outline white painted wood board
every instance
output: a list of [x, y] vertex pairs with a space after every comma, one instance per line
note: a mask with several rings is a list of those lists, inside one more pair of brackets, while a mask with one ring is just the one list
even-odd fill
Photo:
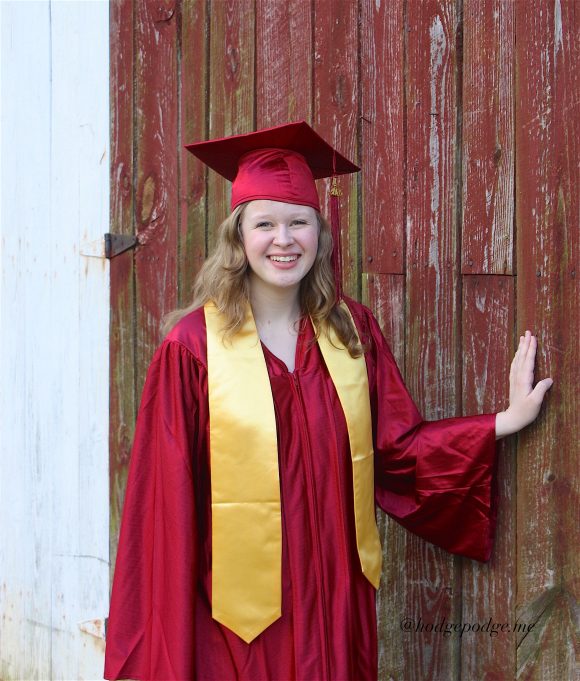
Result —
[[0, 334], [0, 671], [1, 679], [101, 679], [104, 645], [99, 625], [108, 612], [108, 429], [109, 265], [96, 248], [109, 228], [109, 34], [108, 5], [104, 2], [0, 2], [1, 44], [1, 150], [2, 156]]

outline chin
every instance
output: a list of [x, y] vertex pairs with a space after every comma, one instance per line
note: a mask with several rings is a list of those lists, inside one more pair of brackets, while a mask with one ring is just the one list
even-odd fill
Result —
[[271, 288], [286, 289], [294, 288], [299, 286], [303, 278], [291, 279], [293, 280], [273, 281], [266, 282]]

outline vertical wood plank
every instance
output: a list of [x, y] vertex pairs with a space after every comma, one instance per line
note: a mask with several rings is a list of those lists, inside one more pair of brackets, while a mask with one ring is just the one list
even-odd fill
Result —
[[577, 605], [579, 598], [579, 524], [580, 509], [578, 473], [579, 412], [580, 298], [577, 275], [580, 235], [579, 165], [580, 143], [580, 13], [575, 0], [537, 0], [516, 6], [516, 50], [518, 78], [516, 96], [516, 184], [518, 201], [516, 207], [518, 284], [518, 335], [528, 327], [540, 338], [536, 376], [551, 375], [555, 381], [553, 393], [548, 395], [546, 412], [518, 438], [518, 521], [517, 574], [518, 614], [523, 621], [537, 622], [533, 634], [523, 639], [518, 649], [518, 678], [535, 680], [574, 678], [577, 649]]
[[514, 164], [515, 142], [513, 133], [514, 39], [514, 11], [516, 3], [511, 0], [476, 0], [464, 4], [463, 29], [464, 61], [463, 77], [462, 178], [463, 182], [462, 259], [462, 272], [474, 274], [482, 273], [497, 274], [513, 273]]
[[257, 0], [256, 5], [256, 128], [259, 129], [301, 120], [312, 121], [312, 64], [313, 56], [312, 33], [312, 9], [310, 0]]
[[192, 300], [193, 282], [206, 257], [207, 171], [205, 164], [197, 163], [192, 155], [185, 149], [183, 145], [207, 139], [208, 95], [209, 20], [206, 0], [190, 0], [178, 5], [179, 131], [178, 147], [179, 173], [179, 204], [178, 305], [187, 306]]
[[[401, 652], [408, 643], [407, 639], [409, 635], [401, 630], [400, 620], [407, 615], [407, 608], [405, 583], [407, 567], [404, 561], [408, 532], [379, 509], [377, 513], [377, 524], [383, 549], [383, 569], [380, 587], [377, 594], [378, 672], [378, 679], [390, 679], [409, 678]], [[373, 310], [401, 371], [404, 371], [405, 350], [404, 346], [405, 330], [405, 283], [403, 275], [391, 274], [371, 274], [362, 275], [363, 285], [362, 301]]]
[[[209, 85], [210, 91], [209, 114], [209, 139], [250, 132], [254, 129], [254, 61], [255, 27], [254, 0], [212, 0], [210, 11], [210, 30]], [[208, 251], [213, 249], [217, 228], [230, 213], [231, 184], [214, 172], [208, 171]]]
[[108, 59], [109, 9], [104, 3], [53, 3], [50, 10], [51, 43], [50, 56], [51, 109], [50, 226], [47, 245], [43, 245], [45, 257], [56, 274], [50, 281], [51, 323], [41, 337], [51, 364], [46, 363], [39, 377], [50, 391], [50, 400], [37, 403], [58, 405], [57, 411], [48, 410], [50, 425], [43, 453], [52, 476], [50, 513], [38, 519], [50, 536], [52, 596], [50, 615], [52, 622], [51, 647], [51, 679], [93, 678], [102, 672], [104, 641], [79, 625], [82, 621], [103, 620], [108, 606], [109, 583], [108, 544], [108, 487], [107, 444], [108, 424], [109, 264], [99, 251], [92, 253], [89, 244], [100, 239], [109, 228], [109, 76]]
[[[361, 40], [360, 89], [361, 108], [360, 117], [362, 210], [362, 299], [374, 312], [392, 349], [401, 372], [405, 372], [405, 284], [403, 275], [405, 250], [405, 154], [404, 117], [405, 102], [404, 81], [404, 2], [400, 1], [385, 3], [363, 0], [360, 6], [360, 36]], [[405, 530], [385, 514], [378, 511], [377, 523], [383, 548], [383, 573], [377, 598], [378, 657], [379, 679], [406, 677], [405, 663], [401, 651], [408, 642], [398, 623], [408, 609], [405, 599], [405, 568], [403, 560], [407, 538]]]
[[[462, 352], [463, 358], [463, 413], [467, 415], [478, 413], [494, 413], [507, 407], [509, 398], [509, 370], [512, 357], [515, 283], [511, 276], [463, 276]], [[498, 505], [496, 539], [491, 559], [487, 564], [467, 560], [463, 560], [462, 583], [462, 622], [486, 624], [492, 617], [494, 624], [515, 623], [515, 576], [516, 568], [514, 547], [516, 543], [515, 508], [515, 442], [511, 438], [498, 444], [497, 475], [497, 499]], [[495, 634], [484, 632], [473, 632], [461, 637], [461, 679], [514, 679], [517, 636], [514, 632], [499, 632]]]
[[[51, 88], [50, 59], [51, 33], [49, 5], [37, 3], [0, 3], [2, 78], [2, 180], [0, 238], [1, 285], [0, 425], [1, 441], [0, 510], [2, 522], [2, 548], [0, 552], [0, 678], [51, 678], [51, 607], [52, 573], [51, 534], [47, 526], [51, 513], [51, 460], [43, 453], [50, 439], [51, 409], [39, 409], [39, 405], [54, 403], [47, 368], [55, 361], [51, 354], [54, 343], [48, 331], [57, 310], [51, 305], [51, 283], [55, 277], [48, 255], [51, 243], [50, 200], [51, 127], [50, 122]], [[23, 87], [23, 81], [33, 86]]]
[[177, 221], [178, 217], [177, 134], [178, 107], [177, 94], [177, 22], [175, 0], [160, 0], [159, 3], [135, 3], [135, 39], [137, 47], [135, 55], [135, 135], [138, 142], [138, 152], [135, 160], [136, 178], [135, 216], [140, 245], [135, 254], [136, 289], [135, 294], [137, 327], [136, 332], [136, 393], [140, 395], [152, 354], [160, 339], [160, 322], [164, 313], [177, 306]]
[[[464, 58], [463, 62], [462, 169], [463, 198], [461, 271], [468, 273], [511, 273], [513, 269], [514, 158], [513, 112], [514, 3], [501, 0], [479, 0], [464, 4], [463, 27]], [[509, 277], [487, 276], [464, 276], [463, 282], [462, 354], [463, 358], [463, 414], [499, 411], [507, 405], [509, 371], [512, 344], [514, 283]], [[513, 624], [515, 617], [515, 477], [514, 444], [511, 440], [498, 445], [497, 485], [499, 506], [496, 542], [490, 563], [484, 565], [471, 561], [463, 561], [462, 582], [462, 621], [486, 623], [491, 616], [495, 622]], [[461, 678], [514, 678], [517, 634], [500, 632], [494, 636], [477, 634], [461, 637]]]
[[404, 269], [404, 250], [405, 236], [404, 215], [405, 193], [404, 170], [405, 156], [404, 119], [404, 25], [403, 0], [395, 0], [381, 3], [374, 0], [362, 0], [360, 9], [361, 33], [361, 62], [360, 66], [361, 118], [362, 215], [363, 233], [362, 268], [364, 272], [383, 273], [402, 273]]
[[[358, 69], [359, 65], [358, 10], [357, 2], [328, 0], [314, 0], [314, 128], [341, 153], [356, 163], [359, 155], [357, 146], [359, 106], [358, 99]], [[345, 294], [358, 298], [360, 281], [360, 260], [358, 214], [358, 178], [356, 174], [339, 178], [338, 183], [343, 193], [340, 200], [342, 236], [343, 285]], [[324, 214], [330, 217], [329, 198], [329, 180], [319, 185]]]
[[[458, 66], [456, 49], [458, 21], [455, 2], [451, 0], [431, 0], [408, 7], [407, 45], [408, 65], [406, 98], [407, 108], [407, 195], [408, 199], [406, 256], [407, 262], [407, 330], [406, 373], [410, 390], [426, 418], [435, 419], [458, 414], [460, 389], [460, 368], [457, 361], [459, 342], [458, 305], [457, 190], [457, 168], [456, 163]], [[434, 622], [443, 619], [457, 621], [459, 602], [458, 576], [451, 556], [413, 536], [407, 536], [404, 558], [406, 562], [406, 615]], [[435, 633], [423, 632], [407, 638], [401, 654], [408, 679], [458, 679], [458, 642], [452, 637], [443, 637]]]
[[457, 140], [456, 77], [456, 52], [455, 47], [457, 20], [453, 1], [433, 1], [422, 3], [420, 11], [409, 13], [409, 68], [407, 101], [408, 129], [408, 176], [407, 181], [409, 201], [407, 221], [408, 345], [407, 364], [410, 388], [431, 418], [455, 415], [458, 407], [455, 395], [459, 395], [459, 372], [456, 363], [458, 342], [457, 313], [457, 288], [456, 177], [455, 150]]
[[[111, 584], [115, 564], [126, 480], [136, 414], [135, 375], [135, 353], [134, 278], [133, 253], [128, 251], [113, 259], [110, 265], [110, 407], [109, 444], [110, 570]], [[111, 148], [110, 171], [110, 200], [111, 218], [110, 231], [115, 234], [133, 235], [135, 229], [133, 206], [134, 196], [133, 173], [133, 33], [134, 25], [132, 0], [117, 0], [110, 5], [110, 98], [111, 116], [110, 139]]]

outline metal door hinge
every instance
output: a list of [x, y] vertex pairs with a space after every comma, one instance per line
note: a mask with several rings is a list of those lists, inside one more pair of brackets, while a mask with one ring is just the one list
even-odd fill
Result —
[[127, 235], [106, 233], [104, 236], [105, 242], [105, 258], [110, 259], [128, 250], [136, 247], [139, 242], [137, 236], [133, 235]]

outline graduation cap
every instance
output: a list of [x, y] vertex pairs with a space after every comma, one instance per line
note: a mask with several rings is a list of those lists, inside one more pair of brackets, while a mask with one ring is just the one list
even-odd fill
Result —
[[361, 169], [344, 157], [322, 138], [304, 120], [240, 135], [189, 144], [185, 148], [215, 171], [232, 182], [231, 210], [246, 201], [266, 199], [308, 206], [320, 211], [320, 202], [314, 179], [333, 177], [331, 191], [331, 221], [334, 244], [333, 263], [338, 298], [340, 299], [342, 276], [338, 198], [340, 191], [336, 184], [336, 176], [356, 172]]

